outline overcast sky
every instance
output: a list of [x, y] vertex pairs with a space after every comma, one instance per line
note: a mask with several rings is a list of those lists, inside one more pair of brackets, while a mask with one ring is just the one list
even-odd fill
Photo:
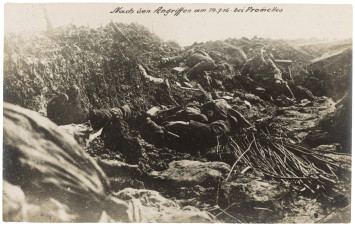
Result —
[[[195, 42], [202, 42], [210, 40], [219, 40], [229, 38], [252, 37], [256, 35], [260, 37], [293, 39], [300, 38], [309, 38], [313, 37], [331, 39], [344, 39], [352, 37], [352, 5], [298, 5], [276, 4], [261, 4], [257, 5], [251, 4], [242, 5], [220, 4], [165, 4], [161, 3], [155, 4], [124, 4], [120, 3], [100, 4], [91, 3], [87, 4], [82, 3], [74, 4], [69, 3], [55, 4], [18, 4], [10, 3], [5, 5], [5, 32], [22, 32], [37, 31], [46, 29], [46, 24], [43, 14], [43, 9], [47, 10], [50, 19], [54, 27], [70, 24], [89, 26], [94, 28], [106, 24], [111, 20], [126, 23], [136, 22], [145, 26], [165, 40], [174, 40], [183, 45], [189, 45]], [[154, 12], [160, 5], [165, 9], [172, 9], [176, 10], [180, 8], [191, 9], [191, 13], [181, 13], [177, 16], [170, 14], [166, 16]], [[122, 13], [109, 13], [118, 7], [122, 7], [126, 10], [132, 9], [136, 12], [132, 14]], [[210, 8], [223, 9], [229, 8], [229, 12], [211, 13]], [[274, 9], [275, 6], [279, 12], [254, 12], [258, 9]], [[152, 11], [148, 14], [138, 14], [137, 12], [140, 8]], [[206, 12], [194, 13], [194, 9], [206, 9]], [[233, 12], [236, 7], [244, 12]], [[253, 11], [247, 11], [248, 7], [253, 7]]]

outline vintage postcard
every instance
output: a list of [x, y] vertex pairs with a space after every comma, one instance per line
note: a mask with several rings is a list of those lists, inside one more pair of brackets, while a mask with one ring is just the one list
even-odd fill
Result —
[[15, 3], [4, 3], [3, 96], [3, 158], [2, 221], [7, 222], [58, 222], [205, 223], [351, 223], [351, 194], [352, 60], [353, 8], [352, 4], [193, 3]]

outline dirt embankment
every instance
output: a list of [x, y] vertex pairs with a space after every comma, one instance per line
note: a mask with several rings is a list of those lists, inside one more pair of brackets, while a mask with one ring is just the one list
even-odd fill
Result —
[[[5, 40], [4, 73], [4, 101], [16, 104], [45, 114], [45, 108], [50, 98], [60, 92], [66, 92], [71, 85], [75, 84], [80, 88], [82, 95], [82, 100], [85, 106], [96, 108], [104, 108], [116, 106], [126, 103], [130, 103], [139, 110], [144, 109], [148, 106], [155, 104], [154, 96], [159, 92], [154, 84], [147, 84], [139, 69], [138, 64], [147, 65], [154, 67], [153, 60], [157, 60], [161, 56], [178, 50], [178, 46], [163, 42], [160, 38], [151, 33], [144, 27], [134, 24], [127, 25], [121, 24], [115, 24], [122, 31], [121, 35], [114, 31], [111, 25], [102, 28], [94, 29], [83, 27], [68, 26], [57, 30], [50, 34], [30, 34], [26, 36], [11, 34], [6, 35]], [[163, 77], [162, 73], [155, 76]]]

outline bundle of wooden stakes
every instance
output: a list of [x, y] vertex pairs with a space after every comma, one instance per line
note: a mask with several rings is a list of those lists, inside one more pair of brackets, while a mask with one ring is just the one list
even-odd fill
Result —
[[236, 159], [228, 176], [227, 181], [237, 165], [252, 168], [261, 172], [267, 177], [277, 180], [287, 181], [304, 190], [307, 189], [313, 193], [317, 190], [327, 189], [331, 185], [335, 185], [346, 170], [350, 168], [350, 162], [336, 156], [347, 155], [343, 153], [324, 151], [317, 149], [307, 148], [299, 144], [292, 144], [285, 139], [283, 139], [276, 135], [270, 133], [268, 129], [263, 129], [259, 128], [252, 131], [244, 131], [244, 133], [228, 137], [228, 141], [223, 148], [233, 154]]

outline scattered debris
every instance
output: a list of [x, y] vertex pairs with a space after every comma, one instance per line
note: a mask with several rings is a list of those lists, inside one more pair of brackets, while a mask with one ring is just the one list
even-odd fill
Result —
[[[231, 39], [195, 44], [183, 50], [176, 42], [165, 42], [144, 27], [137, 24], [112, 23], [97, 29], [72, 25], [58, 29], [49, 28], [48, 32], [31, 36], [6, 34], [4, 62], [4, 101], [39, 112], [62, 126], [58, 127], [45, 119], [30, 121], [34, 113], [4, 104], [4, 160], [4, 201], [4, 211], [14, 213], [13, 217], [4, 215], [7, 221], [49, 221], [46, 217], [53, 216], [52, 221], [76, 222], [91, 221], [118, 222], [200, 222], [260, 223], [303, 222], [348, 222], [339, 210], [347, 213], [350, 197], [350, 180], [351, 158], [350, 150], [351, 114], [351, 42], [318, 43], [303, 45], [297, 42], [256, 38]], [[173, 145], [158, 144], [152, 132], [141, 128], [145, 123], [171, 139], [181, 137], [151, 120], [161, 112], [203, 105], [221, 98], [239, 115], [228, 115], [238, 121], [251, 122], [226, 134], [217, 136], [213, 147], [199, 147], [192, 153], [187, 153]], [[178, 63], [179, 54], [186, 50], [201, 51], [192, 63], [185, 59]], [[83, 124], [94, 111], [103, 117], [104, 123]], [[29, 200], [28, 195], [52, 201], [38, 205]], [[68, 91], [73, 84], [81, 91], [70, 103], [72, 97]], [[28, 218], [23, 217], [23, 206], [31, 206]], [[12, 151], [26, 154], [24, 159], [14, 157]], [[272, 77], [272, 81], [263, 80], [266, 72]], [[28, 168], [19, 172], [17, 163]], [[198, 114], [201, 119], [208, 121], [207, 115]], [[23, 123], [15, 124], [15, 116]], [[272, 70], [267, 72], [264, 66], [268, 65]], [[63, 213], [50, 212], [53, 208]], [[248, 64], [248, 73], [243, 69]], [[176, 122], [171, 118], [167, 123]]]

